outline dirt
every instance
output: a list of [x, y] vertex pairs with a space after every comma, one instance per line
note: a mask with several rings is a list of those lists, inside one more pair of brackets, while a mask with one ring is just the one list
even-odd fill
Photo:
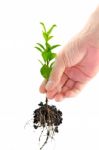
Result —
[[33, 125], [35, 129], [39, 129], [37, 128], [41, 127], [44, 129], [41, 132], [41, 134], [39, 138], [39, 142], [41, 140], [42, 134], [45, 128], [47, 130], [46, 134], [46, 138], [44, 143], [43, 144], [40, 148], [40, 150], [44, 148], [43, 147], [47, 144], [49, 138], [52, 138], [53, 140], [55, 133], [58, 133], [59, 132], [58, 127], [61, 123], [62, 125], [62, 120], [63, 120], [62, 116], [62, 112], [55, 107], [57, 106], [52, 105], [48, 105], [48, 100], [47, 97], [45, 103], [41, 102], [38, 104], [39, 106], [35, 111], [34, 109], [33, 116]]

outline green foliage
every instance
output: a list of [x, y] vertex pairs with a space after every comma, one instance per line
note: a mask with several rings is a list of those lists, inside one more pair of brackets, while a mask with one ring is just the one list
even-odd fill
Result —
[[[48, 30], [47, 32], [47, 30], [44, 23], [43, 22], [39, 23], [41, 24], [43, 30], [42, 31], [42, 35], [44, 39], [45, 44], [44, 45], [40, 43], [36, 43], [37, 45], [35, 48], [40, 52], [43, 60], [43, 63], [40, 59], [39, 62], [40, 62], [42, 66], [40, 70], [41, 74], [44, 78], [48, 80], [50, 74], [53, 66], [55, 57], [56, 57], [56, 52], [55, 54], [52, 50], [58, 47], [59, 46], [61, 45], [58, 44], [54, 45], [50, 45], [49, 40], [51, 40], [53, 37], [51, 34], [53, 30], [56, 26], [55, 24], [51, 26]], [[52, 61], [53, 59], [53, 63]]]
[[45, 64], [41, 67], [40, 71], [42, 75], [45, 79], [48, 79], [51, 71], [52, 69], [52, 68]]

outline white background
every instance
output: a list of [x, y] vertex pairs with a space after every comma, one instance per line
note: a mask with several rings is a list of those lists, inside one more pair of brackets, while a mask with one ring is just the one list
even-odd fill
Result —
[[[45, 96], [40, 94], [38, 89], [42, 79], [39, 72], [40, 64], [37, 62], [40, 57], [39, 53], [34, 49], [35, 43], [41, 41], [41, 28], [39, 22], [44, 21], [48, 27], [54, 23], [58, 26], [54, 33], [55, 37], [54, 42], [63, 45], [74, 35], [83, 27], [91, 13], [95, 9], [98, 4], [98, 0], [87, 0], [85, 1], [79, 0], [17, 0], [0, 0], [0, 150], [36, 150], [36, 142], [35, 138], [39, 136], [39, 134], [34, 133], [32, 126], [27, 125], [26, 129], [24, 129], [24, 126], [27, 121], [32, 118], [32, 114], [34, 109], [41, 100], [44, 100]], [[55, 150], [90, 150], [99, 150], [99, 73], [85, 88], [80, 95], [74, 98], [70, 99], [65, 99], [62, 103], [51, 102], [63, 111], [64, 116], [64, 120], [63, 124], [60, 128], [60, 133], [56, 137], [56, 144]]]

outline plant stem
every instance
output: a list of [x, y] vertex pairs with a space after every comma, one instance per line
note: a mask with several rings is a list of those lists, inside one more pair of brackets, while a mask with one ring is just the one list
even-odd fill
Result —
[[47, 60], [47, 65], [48, 67], [49, 63]]
[[48, 98], [46, 96], [46, 105], [48, 105]]

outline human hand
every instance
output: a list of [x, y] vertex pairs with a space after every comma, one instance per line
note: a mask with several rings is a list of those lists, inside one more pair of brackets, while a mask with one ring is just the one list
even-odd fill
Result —
[[[99, 34], [97, 34], [97, 30], [99, 33], [99, 26], [98, 28], [97, 23], [96, 21], [96, 26], [97, 27], [93, 28], [92, 23], [94, 19], [92, 18], [82, 31], [77, 35], [68, 43], [64, 47], [59, 53], [57, 56], [55, 63], [48, 82], [46, 81], [44, 81], [40, 87], [40, 92], [45, 93], [46, 93], [48, 98], [50, 99], [54, 99], [53, 98], [57, 101], [59, 101], [66, 97], [71, 97], [77, 95], [82, 89], [89, 80], [96, 75], [96, 74], [99, 70], [99, 38]], [[95, 27], [95, 23], [94, 21], [94, 25]]]

